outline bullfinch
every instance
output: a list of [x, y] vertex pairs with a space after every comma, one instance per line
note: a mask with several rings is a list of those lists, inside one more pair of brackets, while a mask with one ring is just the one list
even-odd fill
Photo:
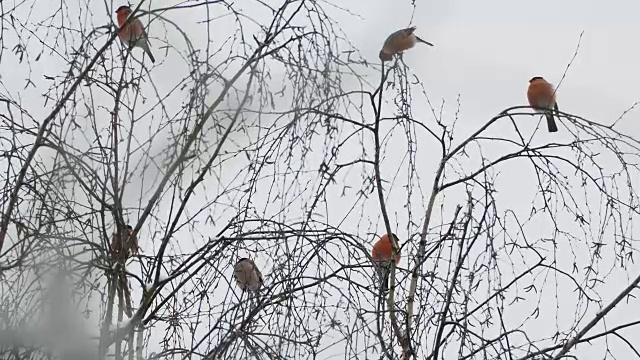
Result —
[[129, 6], [124, 5], [119, 7], [116, 11], [118, 24], [121, 30], [118, 36], [123, 44], [129, 48], [138, 47], [142, 48], [147, 54], [152, 62], [155, 63], [155, 59], [150, 50], [148, 36], [141, 22], [137, 17], [126, 24], [125, 23], [132, 11]]
[[548, 130], [550, 133], [559, 131], [558, 129], [552, 113], [553, 110], [558, 111], [558, 106], [556, 100], [554, 87], [542, 77], [537, 76], [532, 78], [529, 82], [527, 94], [528, 101], [531, 107], [540, 110], [544, 110], [547, 121]]
[[238, 287], [244, 291], [257, 291], [261, 287], [263, 283], [263, 279], [262, 274], [256, 265], [251, 259], [245, 258], [241, 258], [236, 264], [234, 268], [234, 277]]
[[384, 43], [382, 48], [379, 53], [379, 57], [381, 61], [389, 61], [394, 57], [392, 56], [414, 47], [419, 42], [432, 46], [435, 45], [420, 38], [414, 34], [416, 28], [415, 26], [399, 30], [388, 36]]
[[124, 248], [120, 238], [116, 231], [112, 235], [112, 242], [111, 247], [112, 251], [112, 255], [114, 259], [119, 259], [123, 247], [125, 251], [124, 255], [124, 259], [127, 259], [131, 253], [137, 254], [139, 249], [137, 237], [133, 233], [133, 229], [130, 225], [126, 225], [125, 232], [125, 236], [126, 238]]
[[400, 262], [401, 256], [399, 246], [399, 240], [395, 234], [391, 234], [391, 238], [388, 234], [384, 234], [373, 246], [371, 256], [374, 263], [374, 266], [381, 282], [382, 290], [384, 292], [388, 289], [389, 275], [391, 265], [391, 261], [393, 257], [392, 238], [394, 242], [397, 250], [395, 261], [397, 266]]

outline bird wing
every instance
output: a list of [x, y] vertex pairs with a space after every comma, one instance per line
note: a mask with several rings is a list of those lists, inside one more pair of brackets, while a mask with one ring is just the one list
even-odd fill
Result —
[[402, 31], [404, 35], [404, 36], [408, 36], [412, 34], [416, 29], [417, 28], [416, 26], [412, 26], [404, 29]]
[[145, 29], [142, 25], [143, 24], [140, 24], [141, 32], [141, 34], [140, 34], [142, 38], [144, 38], [148, 45], [148, 35]]
[[254, 268], [256, 272], [260, 283], [261, 283], [265, 282], [263, 280], [263, 276], [261, 272], [257, 267], [257, 265], [256, 267], [254, 263]]
[[134, 38], [136, 40], [140, 39], [146, 35], [143, 24], [142, 24], [141, 20], [137, 18], [132, 21], [131, 25]]
[[131, 250], [133, 254], [137, 254], [139, 250], [138, 241], [137, 236], [134, 234], [130, 234], [129, 237]]
[[262, 283], [263, 281], [263, 277], [261, 272], [253, 260], [248, 260], [248, 262], [250, 265], [251, 270], [254, 271], [257, 277], [259, 282]]

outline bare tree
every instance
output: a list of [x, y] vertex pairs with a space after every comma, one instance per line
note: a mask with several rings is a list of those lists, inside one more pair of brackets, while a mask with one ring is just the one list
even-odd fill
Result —
[[[638, 319], [600, 326], [637, 286], [633, 224], [637, 217], [638, 141], [614, 129], [565, 112], [559, 113], [561, 131], [552, 137], [539, 130], [539, 116], [526, 106], [511, 106], [489, 120], [475, 119], [475, 129], [461, 128], [459, 115], [443, 116], [444, 109], [460, 109], [461, 103], [434, 105], [420, 81], [399, 58], [382, 66], [370, 64], [347, 40], [335, 18], [354, 14], [323, 1], [233, 2], [214, 0], [162, 7], [146, 0], [132, 7], [146, 26], [157, 62], [152, 65], [140, 50], [121, 47], [112, 14], [119, 5], [85, 3], [72, 9], [63, 3], [56, 9], [35, 7], [35, 1], [2, 3], [0, 66], [17, 70], [0, 81], [3, 192], [0, 225], [0, 354], [6, 359], [226, 359], [357, 358], [560, 359], [589, 344], [615, 355], [623, 344], [637, 354], [638, 340], [622, 333], [638, 324]], [[372, 242], [383, 233], [398, 233], [403, 262], [392, 265], [389, 293], [380, 293], [369, 256]], [[265, 275], [265, 285], [256, 293], [243, 293], [232, 281], [233, 264], [242, 257], [252, 257]], [[626, 287], [614, 288], [606, 280], [626, 275]]]

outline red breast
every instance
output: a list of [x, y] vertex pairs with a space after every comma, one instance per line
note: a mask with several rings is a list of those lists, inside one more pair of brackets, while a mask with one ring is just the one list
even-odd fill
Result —
[[128, 24], [124, 24], [131, 13], [131, 9], [124, 7], [120, 7], [117, 12], [117, 17], [118, 25], [123, 29], [119, 34], [120, 39], [125, 42], [133, 41], [138, 39], [142, 36], [143, 32], [143, 27], [140, 19], [132, 19]]
[[117, 18], [118, 24], [121, 28], [125, 22], [128, 17], [129, 13], [129, 11], [125, 10], [121, 10], [117, 12]]
[[[375, 261], [390, 261], [393, 253], [392, 248], [392, 244], [389, 236], [385, 233], [374, 245], [372, 251], [372, 259]], [[398, 247], [398, 252], [396, 255], [396, 264], [400, 264], [400, 250]], [[397, 236], [396, 241], [397, 243]]]
[[527, 93], [527, 98], [530, 106], [535, 107], [552, 107], [555, 102], [555, 98], [553, 86], [541, 77], [535, 77], [530, 80]]

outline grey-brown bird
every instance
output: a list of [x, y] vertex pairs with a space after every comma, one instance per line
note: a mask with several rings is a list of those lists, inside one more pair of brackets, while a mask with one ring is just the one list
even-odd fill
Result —
[[133, 232], [132, 226], [126, 224], [124, 238], [125, 236], [125, 241], [123, 242], [115, 231], [112, 235], [112, 243], [111, 245], [112, 255], [114, 259], [118, 259], [121, 255], [121, 253], [124, 249], [123, 259], [126, 260], [132, 254], [137, 254], [139, 251], [138, 241], [136, 236]]
[[379, 57], [381, 61], [390, 61], [394, 55], [414, 47], [419, 42], [424, 43], [430, 46], [434, 46], [433, 44], [420, 38], [414, 34], [416, 27], [414, 26], [408, 28], [399, 30], [388, 36], [384, 43], [382, 48], [379, 53]]
[[263, 279], [262, 275], [260, 271], [256, 265], [251, 259], [245, 258], [241, 258], [236, 264], [234, 270], [234, 277], [238, 286], [244, 291], [257, 291], [261, 287], [263, 283]]
[[558, 105], [556, 101], [555, 90], [552, 84], [546, 81], [543, 77], [535, 76], [529, 82], [527, 96], [528, 101], [531, 107], [544, 111], [547, 120], [548, 130], [550, 132], [557, 132], [558, 130], [556, 123], [553, 116], [553, 110], [558, 111]]

